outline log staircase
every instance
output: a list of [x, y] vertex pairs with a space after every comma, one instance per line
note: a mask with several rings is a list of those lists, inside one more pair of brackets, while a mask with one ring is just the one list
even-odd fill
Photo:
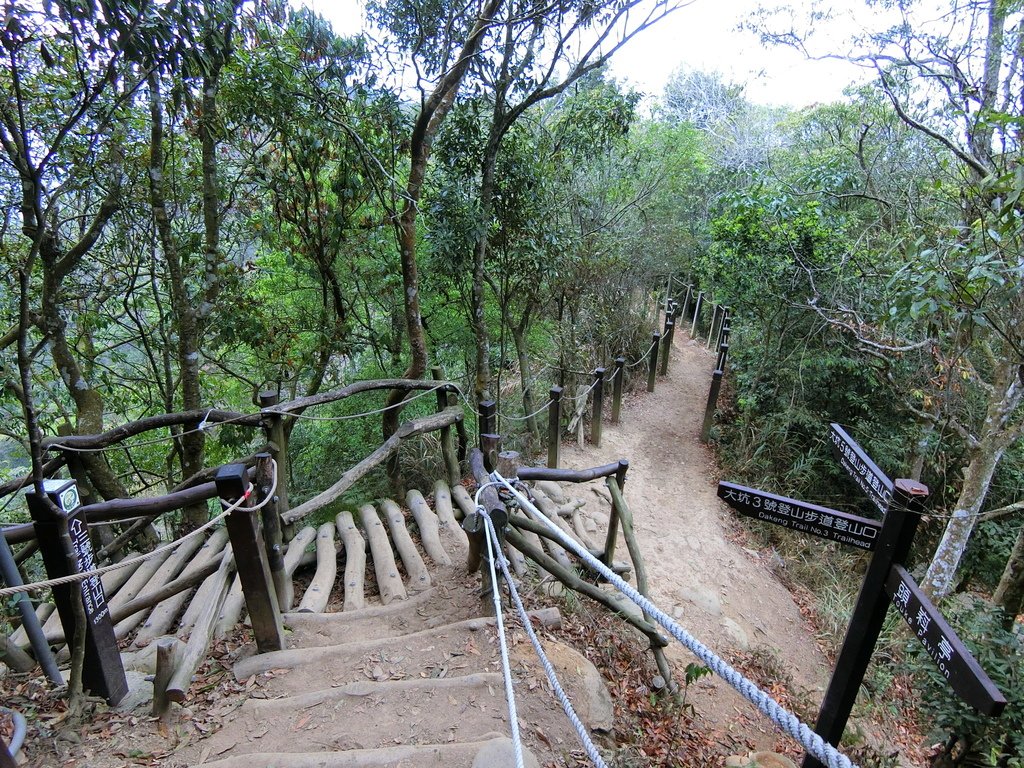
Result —
[[[232, 671], [250, 694], [218, 732], [176, 753], [173, 765], [219, 768], [336, 768], [383, 766], [410, 768], [510, 768], [514, 765], [496, 629], [490, 600], [480, 600], [480, 574], [469, 574], [465, 565], [469, 543], [457, 520], [472, 502], [464, 489], [438, 482], [433, 489], [433, 508], [417, 490], [406, 497], [407, 512], [390, 500], [339, 514], [334, 524], [297, 531], [286, 562], [297, 564], [304, 549], [316, 539], [319, 566], [295, 610], [284, 613], [288, 649], [238, 659]], [[520, 726], [527, 751], [526, 765], [573, 765], [578, 743], [549, 686], [524, 632], [506, 617]], [[591, 663], [569, 647], [551, 642], [548, 652], [584, 723], [601, 730], [611, 727], [611, 703]], [[344, 564], [341, 598], [335, 588], [336, 568], [335, 530], [339, 535]], [[536, 611], [533, 624], [558, 624], [557, 609]]]

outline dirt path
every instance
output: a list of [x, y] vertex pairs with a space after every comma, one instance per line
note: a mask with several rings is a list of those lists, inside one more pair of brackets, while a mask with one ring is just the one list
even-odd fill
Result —
[[[713, 454], [698, 439], [715, 358], [703, 346], [683, 333], [676, 335], [667, 378], [658, 378], [654, 395], [640, 391], [624, 402], [620, 426], [605, 425], [601, 448], [565, 446], [561, 462], [569, 468], [583, 468], [625, 458], [631, 462], [624, 491], [645, 558], [653, 600], [715, 652], [767, 650], [817, 702], [828, 680], [829, 666], [813, 640], [813, 633], [788, 591], [770, 571], [766, 558], [735, 543], [735, 536], [727, 535], [741, 523], [716, 497], [716, 468]], [[705, 679], [692, 699], [700, 716], [711, 725], [723, 728], [741, 712], [759, 720], [758, 713], [721, 681]], [[776, 738], [768, 722], [765, 734], [742, 734], [769, 748]], [[673, 642], [674, 657], [689, 663], [694, 658]]]

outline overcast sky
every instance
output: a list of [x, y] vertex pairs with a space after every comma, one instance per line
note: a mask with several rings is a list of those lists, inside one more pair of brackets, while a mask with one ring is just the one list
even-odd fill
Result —
[[[777, 47], [765, 48], [754, 33], [736, 29], [763, 0], [695, 0], [693, 4], [676, 12], [633, 40], [613, 57], [610, 69], [616, 78], [627, 81], [639, 90], [655, 96], [660, 94], [670, 73], [679, 66], [721, 73], [726, 81], [746, 85], [745, 95], [752, 101], [767, 104], [801, 106], [840, 99], [844, 86], [861, 75], [860, 69], [837, 62], [807, 61], [796, 51]], [[362, 0], [300, 0], [328, 18], [339, 34], [354, 34], [362, 27]], [[831, 6], [864, 9], [864, 0], [834, 0]]]

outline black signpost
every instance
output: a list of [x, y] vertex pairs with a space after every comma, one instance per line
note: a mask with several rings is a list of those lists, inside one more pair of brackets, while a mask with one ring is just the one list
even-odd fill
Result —
[[[928, 491], [926, 486], [908, 479], [890, 480], [860, 447], [838, 424], [832, 423], [829, 436], [835, 458], [885, 518], [881, 522], [727, 482], [718, 484], [718, 496], [742, 515], [873, 552], [816, 724], [815, 732], [832, 745], [838, 745], [876, 645], [890, 602], [903, 616], [959, 697], [983, 714], [995, 716], [1001, 713], [1007, 701], [903, 567], [906, 560]], [[823, 764], [808, 753], [801, 768], [824, 768]]]
[[[121, 701], [128, 689], [111, 618], [100, 579], [94, 576], [79, 582], [55, 586], [53, 590], [54, 601], [66, 636], [71, 643], [76, 633], [75, 611], [72, 601], [81, 600], [85, 611], [85, 657], [82, 674], [84, 687], [113, 705]], [[75, 480], [44, 480], [43, 489], [53, 506], [29, 489], [26, 496], [47, 574], [52, 579], [92, 570], [94, 566], [94, 557], [86, 523], [76, 511], [81, 505]]]

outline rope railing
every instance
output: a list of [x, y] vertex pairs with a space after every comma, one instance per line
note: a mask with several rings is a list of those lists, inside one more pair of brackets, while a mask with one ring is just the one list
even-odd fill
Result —
[[811, 754], [829, 768], [856, 768], [854, 763], [771, 697], [698, 640], [668, 615], [627, 583], [613, 571], [565, 533], [530, 502], [528, 498], [497, 472], [492, 472], [491, 477], [509, 491], [525, 511], [548, 529], [561, 546], [572, 551], [589, 567], [598, 573], [644, 611], [701, 661], [776, 724], [782, 731], [796, 740]]

